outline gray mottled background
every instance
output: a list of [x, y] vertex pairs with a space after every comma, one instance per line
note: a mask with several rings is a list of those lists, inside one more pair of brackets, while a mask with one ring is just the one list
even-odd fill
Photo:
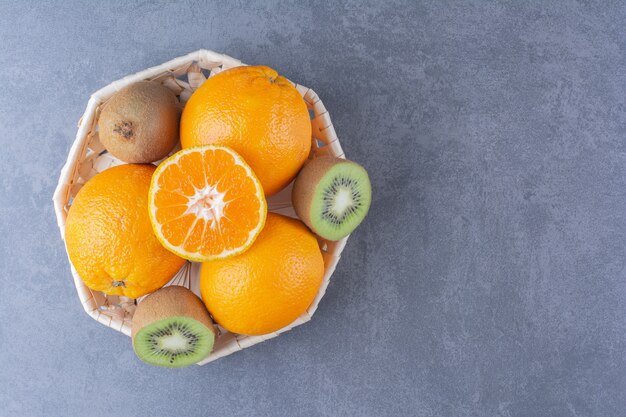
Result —
[[[32, 2], [0, 1], [0, 242], [0, 415], [5, 416], [419, 416], [622, 416], [626, 415], [626, 9], [621, 2], [398, 2], [327, 4], [315, 2], [180, 2]], [[289, 77], [315, 89], [326, 103], [348, 156], [362, 163], [372, 175], [374, 195], [370, 217], [351, 239], [314, 320], [278, 338], [205, 366], [172, 371], [148, 366], [135, 359], [128, 338], [94, 322], [83, 310], [76, 296], [51, 205], [52, 193], [90, 93], [118, 78], [200, 48], [216, 49], [251, 63], [270, 65]]]

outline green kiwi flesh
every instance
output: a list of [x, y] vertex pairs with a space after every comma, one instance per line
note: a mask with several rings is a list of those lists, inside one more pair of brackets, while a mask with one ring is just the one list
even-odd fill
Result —
[[366, 170], [356, 162], [330, 157], [321, 157], [311, 161], [303, 168], [294, 185], [292, 200], [297, 214], [317, 235], [329, 240], [338, 240], [350, 234], [364, 219], [369, 209], [371, 202], [371, 184]]
[[215, 333], [198, 321], [189, 317], [180, 316], [166, 318], [147, 325], [136, 333], [133, 343], [134, 349], [138, 357], [145, 362], [154, 365], [175, 368], [189, 366], [202, 360], [211, 352], [215, 339]]

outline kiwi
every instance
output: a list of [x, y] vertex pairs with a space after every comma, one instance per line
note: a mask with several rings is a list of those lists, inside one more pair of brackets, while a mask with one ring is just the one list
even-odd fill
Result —
[[292, 200], [295, 211], [302, 221], [315, 233], [328, 240], [338, 240], [350, 234], [362, 221], [368, 212], [371, 201], [371, 185], [367, 172], [361, 165], [348, 160], [331, 157], [319, 157], [307, 163], [296, 178], [292, 192]]
[[177, 105], [178, 101], [174, 93], [166, 87], [156, 82], [142, 81], [130, 85], [117, 92], [104, 104], [98, 120], [98, 128], [100, 141], [111, 154], [121, 160], [130, 163], [149, 163], [164, 158], [171, 151], [178, 141], [180, 113]]
[[180, 286], [168, 286], [160, 289], [145, 298], [138, 306], [133, 317], [132, 328], [132, 342], [135, 353], [142, 361], [154, 365], [173, 368], [187, 366], [198, 362], [205, 358], [212, 350], [214, 344], [216, 333], [210, 316], [201, 300], [187, 288]]

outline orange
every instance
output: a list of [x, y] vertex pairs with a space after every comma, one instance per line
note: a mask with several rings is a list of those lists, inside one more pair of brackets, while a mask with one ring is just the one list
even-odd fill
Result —
[[126, 164], [108, 169], [91, 178], [80, 190], [70, 207], [66, 222], [65, 235], [67, 249], [71, 262], [87, 287], [104, 293], [137, 298], [154, 291], [166, 284], [184, 264], [185, 260], [166, 250], [159, 242], [153, 233], [148, 213], [148, 194], [151, 178], [156, 168], [150, 165]]
[[200, 279], [200, 287], [203, 300], [211, 314], [220, 325], [232, 332], [248, 335], [264, 334], [276, 331], [293, 322], [310, 306], [318, 291], [324, 275], [324, 263], [316, 238], [303, 223], [298, 220], [272, 213], [268, 213], [265, 227], [251, 248], [244, 253], [232, 258], [204, 263], [201, 268]]
[[181, 150], [160, 164], [152, 179], [149, 195], [150, 217], [156, 236], [166, 248], [184, 258], [201, 262], [235, 255], [250, 247], [260, 232], [265, 222], [267, 207], [261, 184], [250, 168], [238, 154], [229, 148], [209, 145]]
[[271, 195], [282, 189], [292, 180], [308, 157], [311, 145], [311, 122], [305, 102], [292, 83], [269, 67], [261, 66], [243, 66], [227, 70], [210, 78], [194, 92], [185, 107], [181, 118], [180, 137], [183, 148], [206, 144], [224, 145], [232, 148], [241, 155], [252, 168], [260, 180], [266, 195]]

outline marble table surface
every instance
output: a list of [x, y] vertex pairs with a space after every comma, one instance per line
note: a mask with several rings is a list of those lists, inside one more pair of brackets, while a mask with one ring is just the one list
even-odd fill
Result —
[[[626, 7], [618, 2], [528, 1], [250, 2], [0, 1], [0, 214], [0, 261], [3, 265], [0, 289], [0, 416], [489, 416], [620, 416], [626, 408]], [[353, 234], [313, 321], [281, 336], [203, 367], [169, 370], [146, 366], [135, 357], [128, 338], [97, 323], [84, 313], [77, 298], [50, 201], [89, 94], [120, 77], [201, 48], [217, 50], [253, 64], [265, 64], [315, 90], [325, 102], [347, 155], [369, 169], [374, 189], [372, 209], [365, 223]]]

